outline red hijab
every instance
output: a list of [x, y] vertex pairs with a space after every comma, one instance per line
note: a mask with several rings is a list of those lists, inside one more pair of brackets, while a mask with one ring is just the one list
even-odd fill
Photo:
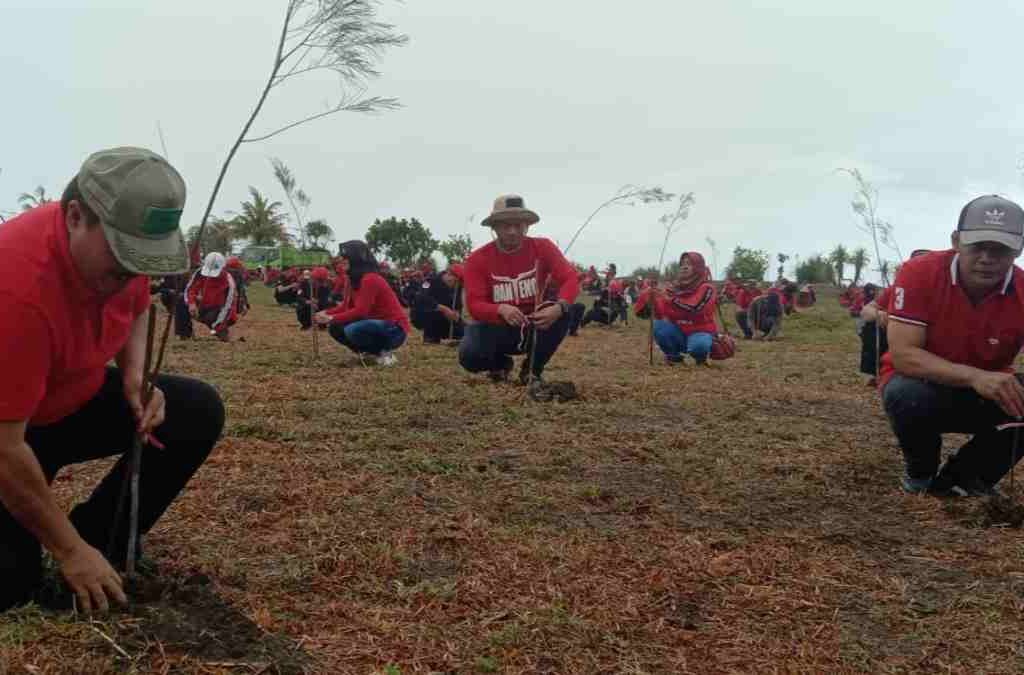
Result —
[[689, 260], [693, 272], [688, 279], [677, 281], [676, 287], [682, 291], [691, 291], [697, 288], [701, 284], [710, 280], [710, 272], [707, 267], [704, 259], [702, 255], [696, 252], [683, 252], [678, 259], [681, 265], [684, 258]]

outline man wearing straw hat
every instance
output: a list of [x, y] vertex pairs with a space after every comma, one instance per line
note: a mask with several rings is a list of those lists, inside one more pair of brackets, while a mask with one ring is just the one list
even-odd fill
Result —
[[120, 577], [101, 550], [122, 565], [126, 559], [129, 519], [123, 517], [116, 531], [112, 525], [120, 502], [126, 453], [86, 500], [65, 515], [49, 485], [62, 466], [128, 452], [137, 433], [147, 441], [141, 458], [138, 527], [143, 534], [153, 526], [206, 458], [223, 429], [224, 409], [217, 392], [207, 384], [183, 377], [160, 376], [147, 406], [142, 404], [150, 305], [148, 277], [186, 273], [190, 263], [179, 225], [186, 189], [180, 174], [163, 158], [141, 148], [120, 147], [92, 154], [68, 185], [60, 202], [43, 205], [7, 222], [0, 234], [0, 403], [0, 609], [29, 601], [41, 579], [43, 546], [51, 553], [83, 611], [104, 610], [110, 600], [125, 601]]
[[[496, 199], [492, 213], [481, 222], [483, 226], [492, 228], [496, 240], [472, 252], [465, 264], [466, 303], [470, 318], [460, 350], [460, 364], [470, 372], [488, 372], [495, 381], [507, 380], [514, 367], [513, 354], [526, 354], [519, 375], [519, 383], [526, 384], [532, 378], [540, 380], [543, 370], [567, 334], [570, 308], [579, 292], [577, 273], [550, 239], [527, 237], [529, 226], [539, 222], [539, 216], [527, 208], [520, 195], [505, 195]], [[542, 302], [550, 284], [559, 288], [556, 302]]]

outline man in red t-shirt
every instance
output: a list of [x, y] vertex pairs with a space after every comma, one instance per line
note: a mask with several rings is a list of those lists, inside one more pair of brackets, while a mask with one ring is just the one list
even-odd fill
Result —
[[154, 525], [208, 455], [223, 428], [224, 409], [216, 390], [201, 382], [178, 376], [160, 376], [148, 406], [141, 403], [150, 300], [148, 277], [181, 274], [188, 269], [189, 259], [179, 225], [186, 189], [180, 174], [163, 158], [140, 148], [116, 148], [92, 154], [68, 185], [59, 203], [49, 203], [15, 217], [0, 229], [0, 443], [0, 609], [31, 600], [42, 575], [42, 546], [50, 552], [83, 610], [106, 609], [109, 600], [125, 601], [121, 580], [111, 563], [122, 566], [126, 561], [129, 519], [123, 516], [115, 527], [127, 459], [123, 456], [88, 498], [65, 515], [49, 485], [62, 466], [127, 452], [138, 432], [147, 440], [141, 459], [138, 526], [143, 534]]
[[[489, 372], [494, 380], [507, 380], [514, 366], [512, 355], [526, 353], [519, 375], [520, 383], [527, 384], [531, 377], [539, 381], [545, 367], [567, 334], [571, 306], [579, 292], [579, 283], [575, 271], [555, 244], [548, 239], [527, 237], [528, 228], [539, 221], [539, 215], [525, 207], [523, 198], [517, 195], [505, 195], [496, 199], [491, 215], [482, 221], [482, 225], [493, 229], [496, 240], [472, 252], [465, 265], [466, 305], [472, 321], [467, 327], [459, 352], [461, 366], [471, 372]], [[542, 302], [549, 285], [558, 287], [558, 299], [554, 302]]]
[[[909, 260], [899, 271], [892, 290], [888, 320], [889, 352], [881, 358], [880, 381], [884, 406], [904, 456], [905, 470], [901, 485], [909, 493], [986, 495], [1019, 458], [1015, 429], [999, 430], [1000, 425], [1024, 417], [1024, 388], [1013, 372], [1013, 362], [1024, 344], [1024, 272], [1013, 264], [1024, 246], [1024, 211], [1015, 203], [993, 194], [970, 201], [961, 211], [951, 250], [934, 252]], [[972, 439], [939, 467], [943, 433], [972, 433]]]
[[738, 283], [734, 283], [733, 298], [736, 305], [735, 318], [746, 340], [753, 338], [753, 331], [748, 320], [748, 312], [752, 303], [755, 298], [760, 297], [761, 291], [753, 281], [747, 280]]

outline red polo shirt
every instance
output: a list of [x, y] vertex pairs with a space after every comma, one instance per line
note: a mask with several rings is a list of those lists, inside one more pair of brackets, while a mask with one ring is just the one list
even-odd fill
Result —
[[[930, 253], [907, 261], [902, 267], [894, 283], [890, 305], [890, 320], [927, 327], [926, 350], [953, 363], [967, 365], [988, 371], [1010, 371], [1015, 358], [1024, 344], [1024, 271], [1013, 265], [1001, 286], [975, 306], [957, 283], [958, 257], [955, 249]], [[892, 365], [891, 353], [887, 353], [881, 360], [880, 386], [884, 387], [895, 371]]]
[[58, 203], [54, 202], [22, 214], [0, 227], [0, 346], [0, 421], [28, 421], [33, 426], [51, 424], [78, 410], [97, 393], [105, 379], [105, 367], [121, 350], [128, 340], [134, 320], [149, 308], [149, 278], [139, 276], [117, 294], [105, 299], [99, 298], [85, 286], [70, 257], [67, 228]]

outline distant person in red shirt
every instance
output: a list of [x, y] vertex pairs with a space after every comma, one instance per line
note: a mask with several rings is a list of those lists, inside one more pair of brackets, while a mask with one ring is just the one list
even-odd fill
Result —
[[653, 300], [655, 309], [654, 338], [669, 364], [682, 363], [684, 354], [690, 355], [699, 366], [706, 363], [709, 356], [717, 329], [715, 318], [717, 295], [703, 257], [697, 252], [685, 252], [680, 256], [678, 277], [672, 287], [664, 291], [653, 289], [640, 293], [635, 310], [641, 313]]
[[226, 270], [226, 258], [221, 253], [213, 252], [207, 255], [201, 268], [193, 277], [186, 290], [186, 294], [190, 315], [209, 328], [211, 333], [224, 342], [229, 341], [229, 328], [237, 321], [237, 289], [233, 276]]
[[[528, 228], [539, 221], [539, 216], [527, 208], [521, 195], [505, 195], [496, 199], [492, 213], [481, 223], [493, 229], [496, 239], [470, 254], [465, 265], [465, 278], [467, 307], [470, 317], [459, 352], [460, 364], [470, 372], [488, 372], [494, 381], [506, 381], [514, 367], [513, 355], [525, 354], [518, 380], [525, 385], [533, 378], [540, 383], [543, 371], [568, 333], [571, 306], [580, 290], [576, 272], [555, 244], [548, 239], [527, 236]], [[557, 302], [541, 302], [550, 285], [559, 289]], [[532, 373], [530, 367], [530, 351], [533, 351]]]
[[150, 297], [148, 276], [180, 275], [188, 270], [189, 258], [179, 225], [186, 192], [182, 177], [165, 159], [141, 148], [120, 147], [91, 154], [60, 199], [11, 218], [0, 230], [0, 412], [0, 609], [29, 601], [43, 579], [42, 548], [48, 549], [83, 611], [106, 610], [110, 601], [126, 601], [116, 566], [126, 563], [128, 522], [126, 516], [113, 528], [126, 472], [123, 456], [87, 499], [65, 514], [49, 485], [63, 466], [124, 453], [131, 448], [136, 432], [146, 435], [141, 466], [139, 529], [144, 534], [157, 522], [206, 458], [221, 433], [225, 411], [216, 390], [199, 380], [161, 374], [148, 407], [142, 404], [143, 376]]
[[314, 318], [320, 325], [328, 325], [330, 335], [340, 343], [358, 354], [368, 354], [375, 357], [380, 366], [393, 366], [398, 362], [394, 353], [405, 341], [411, 329], [408, 317], [393, 289], [379, 272], [380, 268], [368, 246], [362, 241], [355, 240], [342, 243], [339, 254], [347, 268], [349, 280], [349, 292], [345, 302], [339, 306], [317, 313]]
[[753, 334], [748, 317], [748, 312], [754, 299], [761, 295], [761, 291], [753, 281], [743, 281], [734, 285], [735, 290], [733, 295], [736, 305], [735, 318], [746, 339], [751, 339]]
[[[997, 426], [1024, 418], [1024, 388], [1014, 373], [1014, 361], [1024, 344], [1024, 271], [1013, 264], [1024, 246], [1024, 212], [1019, 205], [995, 194], [976, 198], [962, 208], [951, 250], [930, 253], [907, 261], [898, 273], [892, 293], [888, 321], [889, 353], [883, 356], [880, 377], [884, 406], [905, 459], [904, 490], [913, 493], [986, 495], [992, 493], [996, 484], [1019, 458], [1015, 429], [999, 431]], [[972, 438], [940, 467], [942, 435], [946, 433], [972, 434]]]

